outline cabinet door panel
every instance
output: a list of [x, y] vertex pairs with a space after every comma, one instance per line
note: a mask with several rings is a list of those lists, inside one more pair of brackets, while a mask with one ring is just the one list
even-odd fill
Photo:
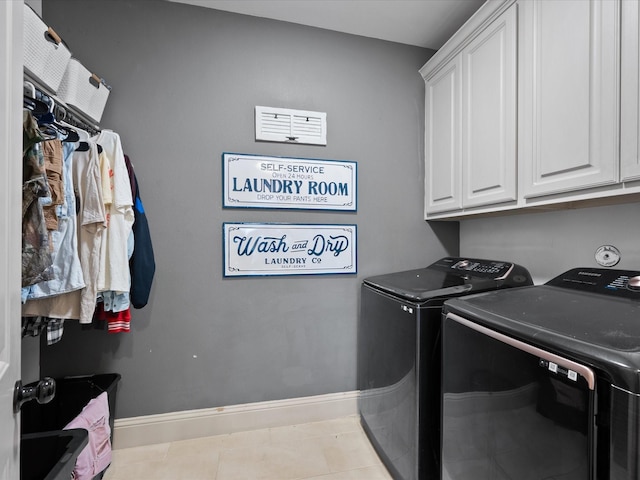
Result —
[[618, 2], [609, 0], [578, 1], [572, 0], [526, 1], [521, 3], [521, 38], [520, 157], [523, 165], [522, 186], [525, 198], [615, 183], [618, 177], [618, 33]]
[[470, 43], [463, 53], [463, 152], [462, 159], [464, 207], [477, 206], [516, 200], [516, 83], [517, 79], [516, 36], [516, 6], [513, 6]]
[[460, 72], [460, 59], [456, 57], [453, 61], [443, 67], [432, 77], [426, 79], [426, 164], [425, 179], [426, 199], [425, 212], [431, 213], [461, 209], [460, 180], [460, 105], [461, 95]]
[[638, 0], [623, 0], [622, 4], [621, 47], [621, 70], [623, 74], [621, 78], [621, 180], [624, 181], [640, 179], [640, 40], [640, 10]]

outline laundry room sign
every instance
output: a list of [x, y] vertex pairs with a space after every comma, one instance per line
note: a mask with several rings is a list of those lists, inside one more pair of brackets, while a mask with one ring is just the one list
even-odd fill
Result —
[[356, 253], [357, 238], [355, 225], [277, 224], [266, 223], [223, 223], [224, 261], [224, 276], [299, 275], [338, 274], [357, 274]]
[[269, 208], [356, 211], [357, 193], [357, 163], [352, 161], [344, 161], [264, 156], [229, 153], [223, 153], [223, 206], [229, 208]]

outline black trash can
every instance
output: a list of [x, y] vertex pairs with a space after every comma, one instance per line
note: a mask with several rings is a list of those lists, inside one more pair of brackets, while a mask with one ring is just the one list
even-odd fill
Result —
[[[56, 393], [54, 399], [46, 404], [39, 404], [35, 401], [25, 403], [21, 409], [21, 434], [35, 433], [62, 429], [82, 412], [83, 408], [94, 398], [106, 391], [108, 398], [111, 435], [112, 444], [113, 440], [114, 421], [116, 410], [116, 399], [117, 385], [121, 378], [120, 374], [111, 373], [82, 376], [56, 378]], [[102, 478], [103, 472], [94, 478]]]

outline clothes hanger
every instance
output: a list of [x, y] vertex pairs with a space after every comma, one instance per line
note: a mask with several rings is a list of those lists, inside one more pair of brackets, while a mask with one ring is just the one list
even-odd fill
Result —
[[[77, 118], [72, 112], [68, 111], [63, 107], [57, 104], [54, 108], [56, 118], [63, 123], [62, 127], [72, 131], [77, 135], [73, 127], [77, 127], [88, 134], [93, 135], [100, 132], [94, 126], [87, 124], [83, 121]], [[74, 135], [73, 139], [68, 139], [65, 141], [78, 142], [78, 146], [76, 147], [76, 151], [87, 151], [90, 147], [87, 141], [80, 141], [79, 135], [77, 140]], [[101, 152], [101, 148], [98, 144], [99, 152]], [[58, 125], [60, 125], [59, 121]]]
[[74, 143], [80, 140], [78, 133], [72, 128], [61, 124], [56, 121], [56, 117], [50, 111], [42, 115], [37, 116], [38, 124], [42, 132], [55, 136], [55, 138], [64, 137], [60, 139], [64, 142], [70, 142]]
[[80, 138], [77, 132], [73, 129], [56, 123], [56, 128], [62, 132], [64, 134], [66, 134], [65, 138], [61, 141], [66, 142], [74, 143], [79, 142]]
[[49, 106], [44, 102], [36, 97], [36, 91], [35, 87], [31, 82], [25, 81], [23, 84], [23, 108], [27, 109], [32, 112], [34, 116], [43, 114], [49, 112]]
[[[24, 92], [23, 101], [24, 108], [30, 110], [36, 119], [41, 130], [46, 139], [57, 139], [61, 137], [63, 142], [75, 143], [81, 141], [78, 133], [70, 123], [73, 123], [80, 128], [85, 127], [70, 115], [67, 119], [67, 110], [62, 106], [57, 104], [51, 96], [36, 88], [32, 82], [24, 80], [23, 87]], [[64, 125], [59, 122], [71, 122], [67, 125]], [[94, 131], [94, 128], [88, 126], [88, 130]], [[81, 146], [88, 150], [89, 146]]]
[[74, 143], [80, 140], [78, 133], [70, 126], [63, 125], [57, 120], [63, 120], [66, 115], [66, 111], [62, 107], [58, 106], [52, 98], [43, 94], [40, 96], [48, 98], [49, 106], [48, 112], [40, 116], [38, 120], [39, 125], [47, 125], [56, 133], [65, 138], [60, 139], [64, 142]]
[[82, 152], [91, 150], [90, 149], [90, 145], [88, 142], [84, 141], [80, 141], [78, 144], [77, 148], [76, 146], [76, 151]]
[[23, 96], [23, 108], [27, 109], [27, 110], [31, 111], [34, 116], [40, 115], [48, 112], [48, 106], [43, 102], [27, 96]]

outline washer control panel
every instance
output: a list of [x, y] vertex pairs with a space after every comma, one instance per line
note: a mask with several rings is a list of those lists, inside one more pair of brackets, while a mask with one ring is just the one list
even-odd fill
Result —
[[496, 279], [502, 279], [507, 277], [513, 269], [514, 263], [488, 260], [464, 258], [446, 257], [433, 264], [428, 268], [435, 268], [439, 270], [451, 272], [452, 270], [459, 274], [467, 271], [471, 276], [478, 277]]

